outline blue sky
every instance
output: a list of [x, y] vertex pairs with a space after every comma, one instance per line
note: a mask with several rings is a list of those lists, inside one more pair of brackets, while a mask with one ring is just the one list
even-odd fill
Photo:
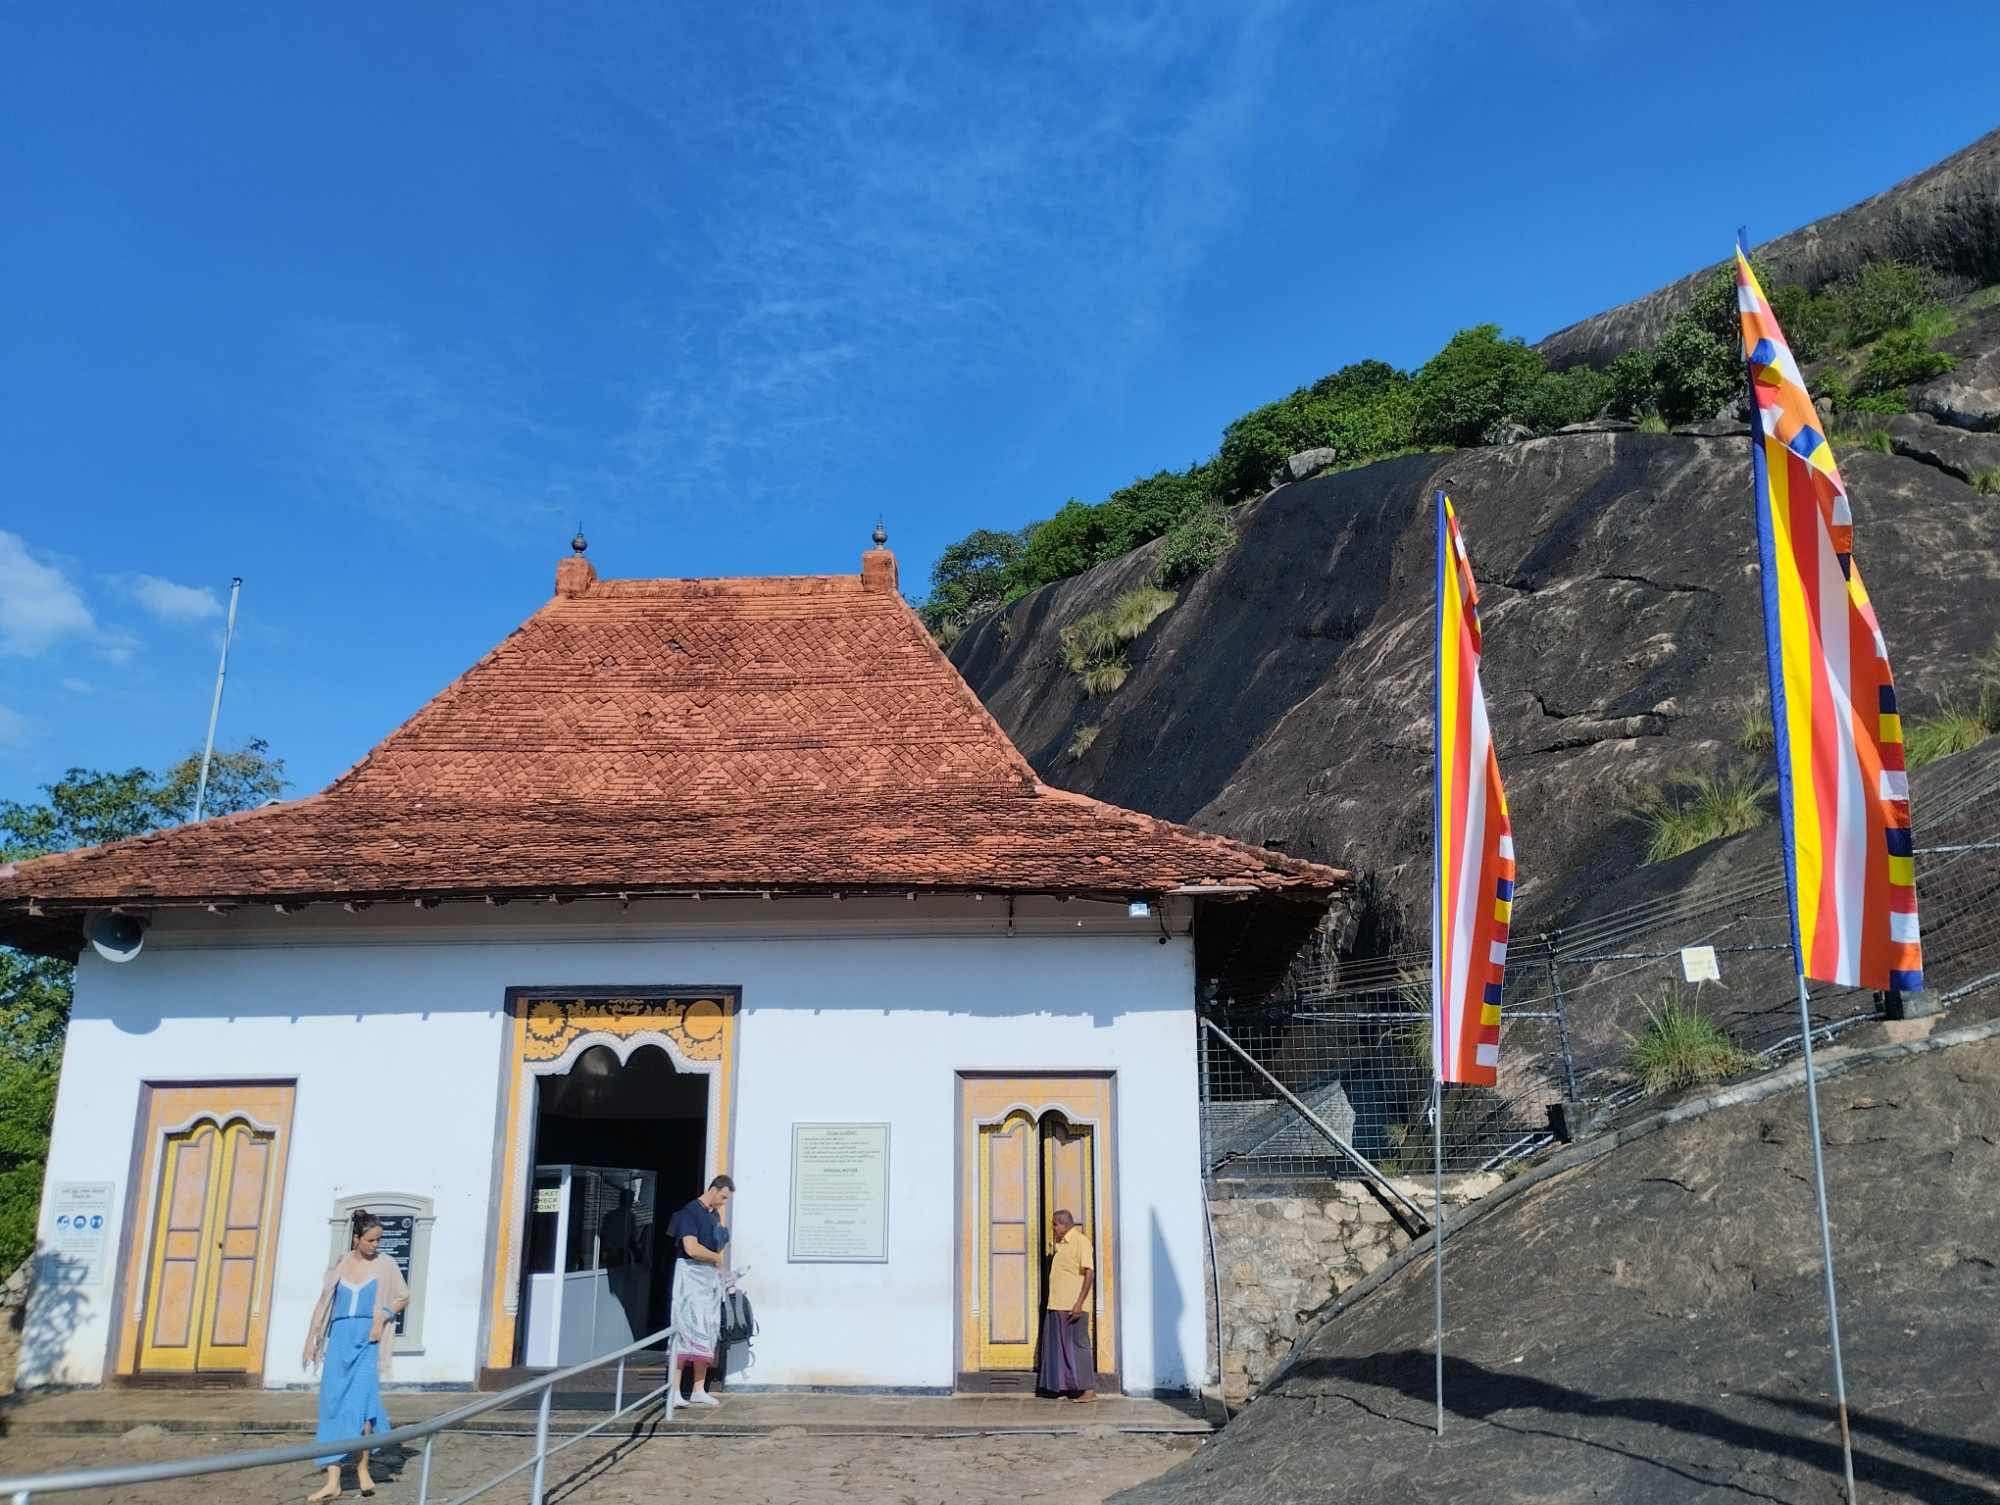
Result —
[[[69, 766], [160, 765], [200, 743], [230, 576], [246, 580], [220, 740], [266, 737], [305, 791], [338, 773], [540, 604], [580, 519], [600, 573], [617, 576], [853, 571], [879, 513], [915, 597], [939, 548], [976, 526], [1013, 526], [1210, 452], [1228, 419], [1358, 357], [1417, 364], [1457, 328], [1490, 319], [1532, 339], [1724, 255], [1739, 223], [1761, 240], [1876, 192], [2000, 125], [2000, 7], [1966, 6], [1906, 29], [1857, 4], [1391, 3], [810, 4], [566, 3], [31, 5], [0, 9], [0, 797], [25, 797]], [[1764, 38], [1791, 49], [1760, 72]]]

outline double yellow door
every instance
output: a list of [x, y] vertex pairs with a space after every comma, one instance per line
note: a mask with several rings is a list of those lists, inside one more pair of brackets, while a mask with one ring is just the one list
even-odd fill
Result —
[[164, 1138], [138, 1359], [140, 1372], [252, 1371], [261, 1367], [263, 1250], [273, 1181], [275, 1134], [240, 1122], [203, 1121]]
[[1066, 1210], [1094, 1241], [1098, 1238], [1094, 1129], [1072, 1124], [1053, 1110], [1037, 1119], [1022, 1111], [979, 1129], [980, 1215], [978, 1228], [981, 1244], [977, 1368], [984, 1372], [1034, 1369], [1036, 1362], [1047, 1266], [1053, 1254], [1052, 1216], [1057, 1209]]

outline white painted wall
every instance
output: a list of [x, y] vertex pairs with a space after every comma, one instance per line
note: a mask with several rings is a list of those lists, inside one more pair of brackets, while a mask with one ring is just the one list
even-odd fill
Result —
[[[767, 1385], [948, 1386], [953, 1378], [956, 1072], [1107, 1070], [1118, 1073], [1121, 1352], [1127, 1389], [1180, 1388], [1200, 1377], [1206, 1351], [1191, 942], [1103, 905], [1024, 906], [1010, 937], [997, 903], [722, 904], [613, 908], [609, 905], [407, 912], [401, 916], [163, 917], [138, 960], [116, 968], [88, 955], [81, 965], [49, 1166], [50, 1181], [116, 1181], [119, 1260], [141, 1081], [294, 1077], [298, 1099], [279, 1233], [265, 1382], [302, 1383], [299, 1350], [326, 1265], [328, 1209], [346, 1192], [408, 1190], [436, 1199], [422, 1354], [397, 1356], [398, 1382], [469, 1382], [477, 1369], [504, 1033], [503, 996], [508, 986], [740, 985], [743, 999], [733, 1127], [733, 1251], [764, 1324], [749, 1382]], [[843, 1120], [892, 1124], [890, 1262], [874, 1266], [786, 1263], [791, 1123]], [[74, 1292], [38, 1293], [24, 1342], [23, 1384], [98, 1382], [109, 1364], [111, 1282]]]

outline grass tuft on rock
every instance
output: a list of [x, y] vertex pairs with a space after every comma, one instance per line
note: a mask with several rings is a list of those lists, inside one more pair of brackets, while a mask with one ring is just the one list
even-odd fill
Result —
[[1646, 1007], [1647, 1023], [1639, 1035], [1631, 1039], [1626, 1061], [1644, 1091], [1650, 1093], [1726, 1080], [1755, 1065], [1755, 1056], [1736, 1045], [1724, 1030], [1702, 1012], [1676, 985], [1664, 990], [1658, 1005]]
[[1905, 727], [1905, 755], [1907, 766], [1912, 769], [1970, 749], [2000, 731], [2000, 701], [1989, 696], [1970, 707], [1944, 700], [1932, 714], [1912, 719]]
[[1748, 768], [1733, 765], [1716, 773], [1687, 776], [1641, 797], [1633, 811], [1648, 829], [1646, 863], [1664, 862], [1714, 841], [1766, 824], [1772, 817], [1766, 802], [1776, 789], [1775, 782]]
[[2000, 466], [1975, 474], [1969, 482], [1978, 494], [1990, 496], [2000, 496]]
[[1173, 591], [1143, 585], [1120, 595], [1105, 609], [1080, 616], [1062, 629], [1059, 635], [1064, 666], [1079, 677], [1086, 695], [1098, 696], [1112, 693], [1124, 683], [1131, 669], [1122, 651], [1125, 645], [1139, 638], [1178, 599]]
[[1092, 697], [1108, 695], [1120, 688], [1130, 674], [1129, 666], [1122, 654], [1114, 658], [1097, 662], [1081, 673], [1080, 681], [1085, 694]]
[[1078, 729], [1065, 748], [1067, 756], [1073, 759], [1082, 758], [1094, 744], [1103, 729], [1102, 724], [1090, 724]]
[[1732, 739], [1738, 750], [1753, 756], [1764, 757], [1775, 755], [1775, 731], [1768, 700], [1764, 699], [1744, 714]]
[[1177, 594], [1171, 590], [1142, 586], [1126, 592], [1113, 601], [1106, 615], [1111, 634], [1121, 643], [1136, 640], [1162, 615], [1176, 604]]
[[1834, 429], [1828, 437], [1833, 445], [1841, 447], [1864, 449], [1887, 455], [1894, 452], [1890, 436], [1885, 430], [1869, 427], [1840, 427]]

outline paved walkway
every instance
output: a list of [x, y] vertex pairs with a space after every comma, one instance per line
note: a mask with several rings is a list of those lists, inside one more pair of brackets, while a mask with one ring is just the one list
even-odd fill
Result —
[[[811, 1434], [904, 1433], [927, 1436], [965, 1436], [1017, 1430], [1066, 1433], [1105, 1428], [1120, 1432], [1205, 1436], [1215, 1425], [1197, 1400], [1107, 1396], [1089, 1405], [1040, 1399], [1030, 1395], [957, 1395], [943, 1396], [753, 1393], [731, 1395], [717, 1409], [677, 1409], [671, 1427], [677, 1434], [736, 1435], [799, 1429]], [[53, 1436], [119, 1435], [141, 1427], [157, 1432], [207, 1435], [272, 1434], [274, 1447], [284, 1435], [312, 1435], [316, 1421], [316, 1391], [142, 1389], [87, 1390], [0, 1399], [0, 1439]], [[465, 1391], [390, 1392], [385, 1399], [392, 1421], [404, 1426], [462, 1407], [480, 1398]], [[608, 1390], [558, 1391], [552, 1427], [572, 1431], [611, 1409]], [[532, 1426], [533, 1402], [471, 1418], [463, 1430], [513, 1432]], [[657, 1382], [656, 1377], [634, 1381], [634, 1394]]]
[[[773, 1396], [738, 1397], [727, 1405], [743, 1435], [722, 1435], [723, 1415], [705, 1418], [701, 1435], [649, 1415], [580, 1443], [551, 1461], [548, 1479], [551, 1505], [653, 1505], [663, 1500], [703, 1497], [748, 1505], [1096, 1505], [1118, 1491], [1156, 1477], [1194, 1452], [1201, 1434], [1118, 1431], [1117, 1425], [1163, 1421], [1187, 1427], [1188, 1416], [1135, 1401], [1102, 1401], [1096, 1419], [1084, 1408], [1006, 1398]], [[160, 1430], [157, 1422], [136, 1422], [119, 1434], [11, 1430], [0, 1442], [0, 1476], [163, 1460], [231, 1450], [247, 1441], [240, 1433]], [[68, 1505], [259, 1505], [300, 1500], [320, 1482], [311, 1466], [296, 1464], [136, 1487], [35, 1497]], [[453, 1432], [439, 1438], [432, 1461], [431, 1500], [443, 1502], [527, 1457], [526, 1417], [514, 1417], [515, 1434]], [[415, 1505], [420, 1457], [414, 1451], [391, 1450], [374, 1461], [379, 1505]], [[480, 1498], [515, 1505], [527, 1500], [523, 1475]], [[946, 1408], [956, 1413], [949, 1428], [899, 1429]], [[396, 1420], [412, 1412], [408, 1396], [390, 1398]], [[995, 1431], [1015, 1424], [1076, 1430]], [[357, 1500], [350, 1472], [345, 1499]]]

